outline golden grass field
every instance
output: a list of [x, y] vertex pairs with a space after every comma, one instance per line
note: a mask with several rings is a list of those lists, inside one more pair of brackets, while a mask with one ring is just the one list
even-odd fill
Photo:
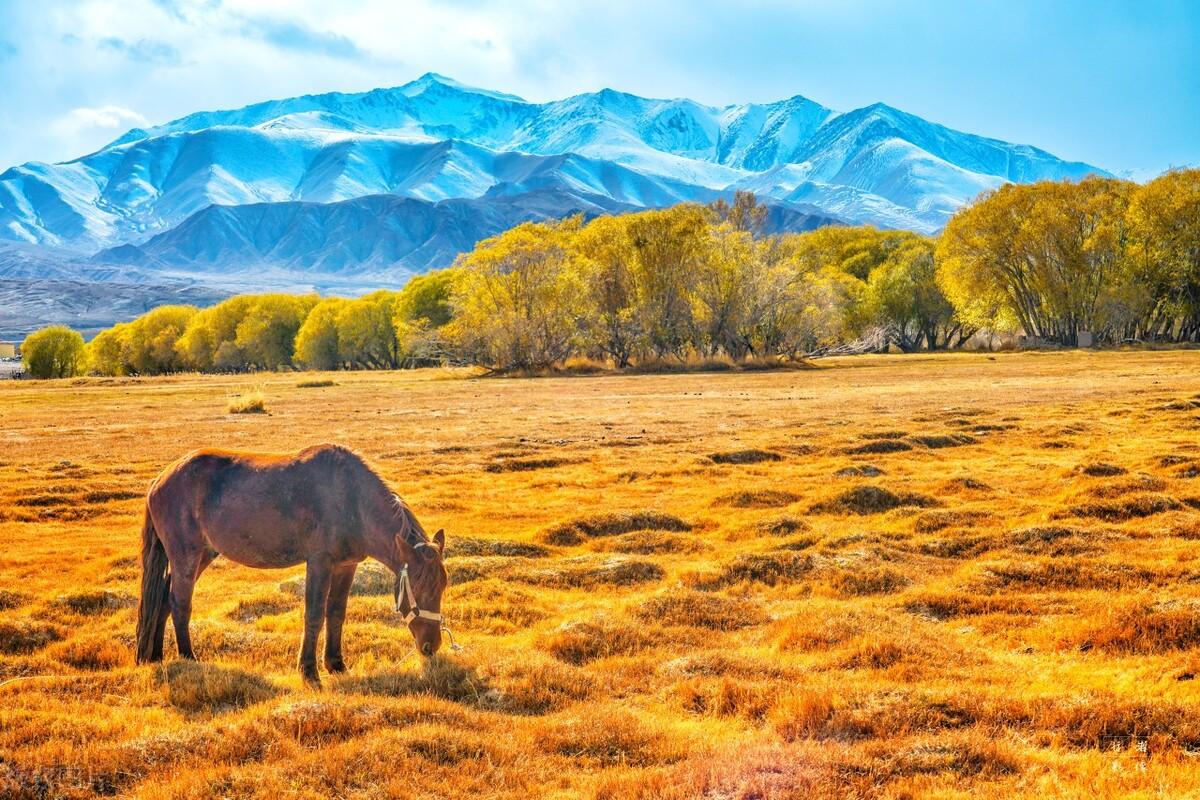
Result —
[[[797, 371], [485, 380], [445, 371], [0, 383], [0, 683], [0, 717], [0, 797], [457, 797], [744, 798], [791, 797], [1200, 797], [1200, 355], [1197, 351], [852, 357]], [[257, 572], [219, 559], [199, 580], [192, 629], [201, 661], [134, 667], [132, 651], [143, 496], [149, 481], [171, 461], [200, 445], [288, 452], [322, 441], [342, 442], [369, 458], [431, 530], [446, 528], [451, 582], [442, 605], [461, 649], [423, 666], [390, 604], [390, 578], [362, 569], [345, 630], [350, 673], [307, 689], [296, 671], [303, 569]], [[231, 407], [259, 391], [267, 413], [229, 413]]]

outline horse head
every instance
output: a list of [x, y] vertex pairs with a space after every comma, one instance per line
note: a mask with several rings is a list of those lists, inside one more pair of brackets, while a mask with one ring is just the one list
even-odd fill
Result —
[[394, 589], [395, 610], [403, 616], [414, 638], [418, 651], [426, 658], [435, 654], [441, 646], [443, 619], [441, 601], [448, 579], [443, 559], [445, 539], [444, 531], [439, 529], [430, 541], [402, 533], [396, 535], [400, 551], [407, 556], [397, 576]]

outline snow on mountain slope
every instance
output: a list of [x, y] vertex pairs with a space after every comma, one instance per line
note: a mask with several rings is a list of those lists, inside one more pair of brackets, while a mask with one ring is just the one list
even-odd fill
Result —
[[1076, 178], [1099, 169], [1062, 160], [1035, 148], [957, 132], [879, 103], [841, 114], [800, 96], [773, 103], [710, 107], [686, 99], [656, 100], [607, 89], [546, 103], [532, 103], [511, 95], [466, 86], [430, 73], [404, 86], [353, 94], [333, 93], [270, 101], [233, 110], [199, 112], [159, 126], [131, 131], [103, 149], [65, 164], [28, 164], [0, 173], [0, 239], [89, 250], [145, 241], [214, 205], [237, 206], [267, 203], [332, 203], [379, 194], [432, 202], [454, 199], [498, 199], [543, 190], [560, 191], [633, 207], [663, 206], [685, 200], [705, 201], [734, 188], [751, 188], [765, 198], [813, 204], [819, 211], [845, 220], [934, 232], [963, 202], [1005, 181]]

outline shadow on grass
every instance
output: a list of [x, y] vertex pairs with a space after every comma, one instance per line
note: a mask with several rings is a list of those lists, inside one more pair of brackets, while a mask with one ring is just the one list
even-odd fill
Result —
[[362, 675], [336, 677], [332, 683], [332, 690], [346, 694], [365, 694], [389, 696], [427, 695], [471, 706], [479, 707], [491, 704], [495, 695], [486, 681], [472, 668], [440, 655], [422, 662], [417, 669], [408, 671], [389, 669]]
[[245, 707], [268, 700], [280, 694], [282, 690], [261, 676], [240, 669], [186, 660], [179, 660], [167, 664], [158, 671], [157, 678], [160, 684], [166, 684], [169, 704], [187, 713], [219, 713]]

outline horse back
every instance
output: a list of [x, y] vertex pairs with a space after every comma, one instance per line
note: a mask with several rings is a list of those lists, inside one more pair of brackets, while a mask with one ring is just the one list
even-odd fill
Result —
[[289, 455], [210, 449], [193, 451], [166, 469], [150, 490], [149, 504], [154, 515], [174, 522], [185, 536], [201, 538], [206, 546], [241, 563], [259, 567], [288, 566], [303, 562], [315, 553], [327, 553], [336, 559], [361, 557], [361, 521], [358, 517], [361, 494], [371, 488], [358, 469], [366, 466], [351, 450], [335, 445], [320, 445]]

